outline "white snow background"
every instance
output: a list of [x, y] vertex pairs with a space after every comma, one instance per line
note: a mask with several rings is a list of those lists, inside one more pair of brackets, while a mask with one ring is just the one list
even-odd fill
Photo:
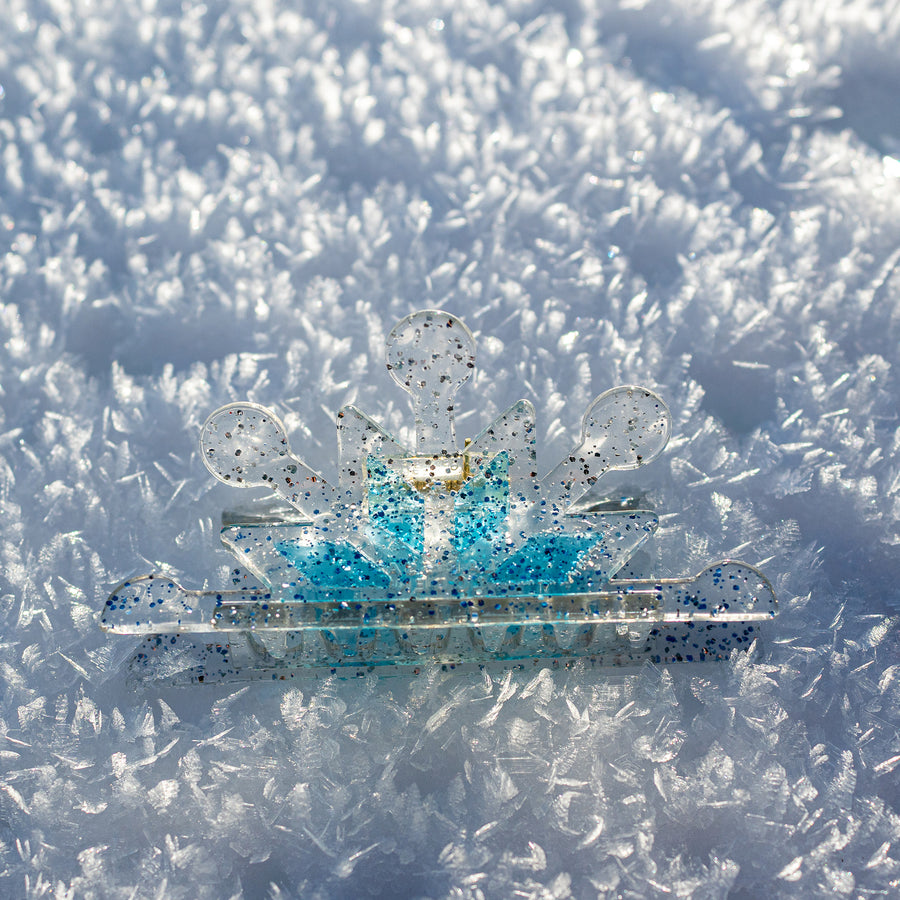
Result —
[[[267, 0], [0, 0], [0, 504], [0, 679], [0, 896], [7, 898], [677, 898], [900, 897], [900, 267], [900, 5], [894, 0], [509, 0], [321, 0], [279, 5]], [[191, 587], [228, 585], [229, 557], [217, 542], [218, 511], [245, 498], [212, 481], [197, 455], [198, 426], [217, 405], [244, 398], [274, 406], [286, 418], [295, 450], [323, 473], [334, 472], [334, 411], [351, 401], [397, 431], [410, 424], [406, 398], [383, 369], [383, 339], [397, 319], [421, 306], [461, 315], [479, 338], [479, 374], [458, 396], [460, 434], [471, 434], [519, 397], [535, 402], [544, 471], [575, 441], [586, 402], [615, 383], [642, 382], [668, 399], [676, 424], [666, 454], [637, 475], [663, 518], [648, 564], [658, 576], [689, 574], [726, 555], [762, 566], [777, 588], [782, 610], [760, 645], [726, 663], [609, 673], [581, 667], [480, 677], [449, 674], [177, 689], [124, 682], [134, 639], [101, 635], [95, 622], [108, 591], [125, 576], [163, 569]]]

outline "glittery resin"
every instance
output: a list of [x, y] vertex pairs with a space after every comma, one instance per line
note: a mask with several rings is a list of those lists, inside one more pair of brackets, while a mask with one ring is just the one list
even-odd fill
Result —
[[598, 511], [579, 501], [607, 470], [639, 468], [663, 451], [672, 428], [668, 408], [655, 393], [639, 386], [620, 386], [598, 396], [585, 412], [580, 443], [542, 479], [538, 477], [533, 406], [521, 399], [460, 448], [455, 434], [454, 397], [474, 369], [475, 341], [463, 322], [448, 313], [424, 310], [401, 320], [387, 339], [387, 365], [392, 378], [412, 396], [415, 419], [414, 446], [406, 448], [363, 412], [349, 405], [338, 412], [339, 480], [333, 486], [292, 453], [283, 424], [271, 411], [251, 403], [228, 404], [212, 414], [201, 431], [201, 456], [214, 477], [237, 488], [267, 486], [280, 498], [264, 512], [230, 513], [223, 517], [222, 541], [239, 562], [231, 591], [189, 591], [162, 575], [133, 578], [113, 590], [100, 623], [108, 632], [148, 635], [132, 664], [139, 674], [185, 681], [290, 677], [296, 673], [430, 664], [461, 666], [586, 658], [599, 665], [720, 659], [755, 636], [759, 622], [775, 615], [776, 601], [771, 585], [756, 568], [736, 561], [718, 561], [693, 578], [650, 580], [622, 577], [623, 567], [659, 524], [654, 512], [635, 509]]

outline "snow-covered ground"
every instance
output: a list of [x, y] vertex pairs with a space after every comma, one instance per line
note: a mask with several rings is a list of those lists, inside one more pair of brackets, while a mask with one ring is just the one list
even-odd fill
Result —
[[[898, 897], [900, 878], [900, 8], [896, 0], [568, 0], [555, 4], [524, 0], [333, 0], [182, 3], [169, 0], [0, 0], [0, 548], [0, 896], [12, 898], [657, 898]], [[229, 559], [216, 540], [219, 510], [236, 499], [208, 476], [197, 454], [198, 426], [217, 405], [244, 397], [278, 408], [308, 464], [334, 471], [334, 410], [351, 401], [397, 431], [411, 424], [404, 396], [383, 371], [382, 341], [396, 320], [419, 307], [442, 307], [463, 317], [479, 338], [479, 374], [459, 395], [459, 431], [468, 435], [521, 396], [535, 403], [545, 469], [574, 442], [586, 402], [615, 383], [642, 382], [669, 400], [676, 426], [668, 451], [639, 475], [663, 520], [648, 563], [659, 576], [689, 573], [729, 554], [762, 566], [777, 587], [782, 609], [760, 646], [728, 663], [613, 673], [581, 668], [480, 677], [427, 672], [417, 677], [188, 688], [125, 684], [133, 639], [101, 635], [95, 621], [108, 590], [126, 576], [165, 568], [189, 586], [228, 584]]]

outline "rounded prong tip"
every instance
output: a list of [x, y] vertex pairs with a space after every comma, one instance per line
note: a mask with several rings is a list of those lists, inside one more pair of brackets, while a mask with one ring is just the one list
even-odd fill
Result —
[[212, 413], [202, 427], [200, 439], [201, 457], [208, 470], [219, 480], [238, 487], [251, 487], [259, 484], [261, 475], [277, 460], [291, 454], [284, 425], [272, 411], [254, 403], [234, 403], [223, 406]]
[[393, 379], [402, 387], [413, 395], [451, 396], [473, 374], [475, 363], [475, 339], [468, 327], [456, 316], [440, 310], [420, 310], [402, 319], [391, 331], [386, 341], [386, 365]]
[[672, 418], [666, 403], [653, 391], [637, 385], [624, 385], [609, 390], [597, 397], [586, 410], [582, 425], [582, 448], [587, 452], [603, 458], [608, 468], [619, 469], [633, 469], [648, 463], [659, 455], [665, 447], [671, 434]]

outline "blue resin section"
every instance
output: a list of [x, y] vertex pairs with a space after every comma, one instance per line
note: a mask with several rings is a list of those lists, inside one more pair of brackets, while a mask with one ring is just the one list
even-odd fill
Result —
[[311, 584], [327, 588], [356, 589], [374, 588], [382, 591], [390, 585], [390, 577], [376, 566], [351, 544], [344, 542], [320, 542], [313, 545], [304, 544], [294, 540], [288, 540], [278, 543], [277, 549]]
[[521, 548], [498, 568], [492, 578], [505, 584], [551, 584], [565, 581], [576, 568], [582, 556], [603, 538], [603, 534], [579, 533], [572, 534], [560, 533], [539, 533], [531, 536]]
[[386, 531], [419, 554], [424, 551], [424, 532], [425, 506], [423, 497], [405, 481], [401, 474], [390, 469], [384, 460], [370, 456], [367, 461], [367, 490], [369, 523]]
[[463, 552], [478, 541], [493, 538], [505, 528], [509, 513], [509, 456], [505, 451], [498, 454], [469, 478], [459, 491], [455, 500], [455, 532], [452, 539], [452, 544], [457, 552]]

